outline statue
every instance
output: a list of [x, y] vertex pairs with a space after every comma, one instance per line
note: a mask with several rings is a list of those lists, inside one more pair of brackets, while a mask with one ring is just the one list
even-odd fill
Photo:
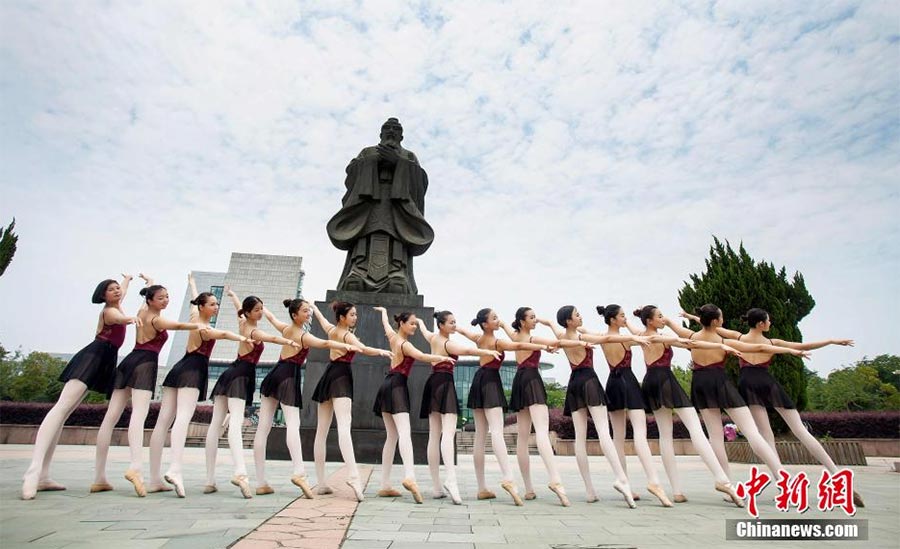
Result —
[[423, 254], [433, 242], [434, 232], [424, 217], [424, 198], [428, 184], [427, 174], [420, 166], [415, 155], [399, 145], [403, 138], [402, 127], [396, 118], [390, 118], [382, 125], [379, 145], [365, 148], [347, 166], [345, 184], [346, 192], [342, 199], [342, 207], [327, 224], [328, 236], [335, 247], [348, 252], [337, 290], [405, 294], [418, 294], [413, 274], [413, 257]]

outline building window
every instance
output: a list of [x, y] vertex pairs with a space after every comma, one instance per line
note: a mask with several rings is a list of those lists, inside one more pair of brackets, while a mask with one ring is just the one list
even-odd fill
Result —
[[[223, 290], [224, 290], [223, 286], [211, 286], [210, 292], [216, 296], [217, 300], [221, 306], [222, 302]], [[217, 315], [210, 318], [210, 326], [215, 328], [217, 319]]]

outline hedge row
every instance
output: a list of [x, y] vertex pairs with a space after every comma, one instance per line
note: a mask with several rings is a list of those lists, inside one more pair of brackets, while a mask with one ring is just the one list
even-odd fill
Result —
[[[0, 405], [0, 423], [24, 425], [39, 425], [52, 407], [54, 403], [38, 402], [22, 402], [2, 401]], [[81, 404], [72, 412], [65, 425], [99, 427], [107, 410], [107, 404]], [[212, 405], [198, 405], [191, 421], [199, 423], [209, 423], [212, 415]], [[145, 428], [153, 428], [156, 423], [160, 407], [160, 402], [152, 402], [145, 423]], [[125, 409], [116, 426], [121, 427], [128, 427], [132, 410], [129, 404]]]
[[[900, 438], [900, 411], [866, 411], [864, 412], [809, 412], [801, 413], [801, 418], [813, 435], [817, 437], [846, 438], [876, 438], [891, 439]], [[550, 430], [556, 431], [559, 437], [565, 439], [574, 439], [575, 435], [571, 418], [564, 416], [560, 409], [550, 409]], [[689, 432], [676, 416], [673, 423], [673, 438], [689, 438]], [[647, 415], [647, 438], [658, 438], [658, 429], [653, 415]], [[597, 434], [593, 421], [588, 420], [588, 438], [597, 438]], [[633, 437], [630, 422], [627, 427], [627, 438]], [[723, 424], [732, 423], [728, 416], [722, 415]]]

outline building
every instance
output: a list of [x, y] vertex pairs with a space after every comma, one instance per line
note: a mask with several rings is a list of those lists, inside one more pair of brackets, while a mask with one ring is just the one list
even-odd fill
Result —
[[[286, 311], [282, 304], [283, 300], [302, 296], [302, 286], [304, 275], [302, 268], [302, 257], [232, 252], [227, 272], [192, 271], [198, 292], [208, 291], [215, 294], [220, 304], [219, 314], [211, 320], [211, 325], [218, 329], [238, 332], [238, 319], [235, 307], [230, 299], [224, 295], [224, 287], [230, 287], [241, 300], [250, 295], [258, 296], [267, 308], [284, 321], [288, 321]], [[210, 361], [209, 384], [210, 390], [220, 375], [235, 360], [239, 343], [221, 339], [216, 344]], [[189, 331], [174, 331], [173, 344], [165, 368], [158, 374], [158, 386], [173, 365], [184, 356]], [[262, 380], [276, 363], [282, 346], [267, 343], [257, 368], [257, 391]], [[186, 290], [179, 316], [180, 322], [189, 322], [191, 294], [190, 287], [186, 285]], [[277, 332], [263, 319], [260, 324], [261, 329], [273, 335]], [[258, 391], [254, 401], [259, 402]]]

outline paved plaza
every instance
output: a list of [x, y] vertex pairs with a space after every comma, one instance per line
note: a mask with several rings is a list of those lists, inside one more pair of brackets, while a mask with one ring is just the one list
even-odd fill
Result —
[[[697, 457], [678, 457], [688, 503], [662, 509], [642, 488], [637, 510], [628, 510], [611, 487], [611, 473], [603, 457], [591, 457], [591, 466], [602, 501], [588, 505], [573, 457], [557, 458], [573, 506], [564, 509], [546, 486], [548, 477], [538, 456], [530, 457], [539, 498], [516, 508], [499, 487], [499, 470], [493, 457], [488, 455], [488, 482], [498, 495], [496, 500], [476, 501], [472, 456], [460, 456], [459, 476], [464, 505], [456, 506], [448, 499], [432, 500], [427, 468], [419, 465], [415, 471], [426, 499], [423, 505], [414, 504], [411, 497], [377, 498], [381, 466], [363, 466], [367, 499], [356, 506], [343, 482], [345, 472], [338, 463], [328, 465], [329, 483], [337, 489], [335, 495], [309, 500], [298, 498], [299, 490], [289, 483], [289, 462], [269, 461], [267, 474], [276, 494], [244, 500], [228, 482], [232, 471], [228, 449], [219, 450], [218, 477], [219, 493], [203, 495], [204, 459], [202, 448], [187, 448], [185, 470], [187, 498], [178, 500], [171, 492], [138, 499], [122, 476], [127, 464], [127, 447], [111, 448], [109, 477], [116, 491], [89, 495], [93, 466], [93, 446], [60, 446], [53, 467], [53, 477], [69, 487], [65, 492], [40, 492], [36, 501], [19, 501], [20, 478], [30, 458], [30, 445], [1, 445], [0, 454], [0, 548], [22, 547], [48, 549], [105, 548], [258, 548], [299, 547], [313, 549], [495, 549], [712, 547], [900, 547], [900, 474], [889, 472], [894, 459], [869, 458], [869, 466], [856, 468], [855, 484], [868, 504], [854, 517], [869, 520], [869, 542], [725, 542], [725, 519], [748, 518], [747, 512], [725, 503], [712, 488], [712, 480]], [[769, 487], [760, 501], [761, 518], [798, 518], [797, 512], [779, 513], [773, 505], [774, 487]], [[635, 489], [646, 484], [637, 458], [629, 457], [628, 466]], [[826, 514], [811, 509], [803, 518], [845, 518], [841, 510]], [[733, 464], [735, 479], [748, 480], [749, 465]], [[819, 467], [789, 466], [790, 473], [805, 471], [818, 480]], [[399, 490], [401, 467], [394, 466], [395, 485]], [[809, 495], [815, 507], [815, 479]], [[251, 451], [245, 453], [253, 477]], [[655, 458], [661, 475], [663, 465]]]

